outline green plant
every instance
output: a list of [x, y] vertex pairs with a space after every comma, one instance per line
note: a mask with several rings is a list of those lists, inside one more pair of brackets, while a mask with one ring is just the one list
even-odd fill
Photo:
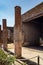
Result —
[[[16, 59], [16, 57], [12, 55], [5, 53], [1, 48], [0, 50], [0, 65], [10, 65], [14, 64], [14, 62]], [[26, 63], [22, 64], [25, 65], [26, 65]]]
[[7, 57], [7, 53], [6, 55], [2, 49], [0, 49], [0, 59], [6, 59]]
[[13, 56], [4, 52], [1, 48], [0, 51], [0, 65], [12, 65], [13, 62], [14, 64], [15, 58], [16, 60], [15, 56]]
[[10, 54], [8, 58], [7, 56], [7, 62], [9, 62], [9, 65], [12, 65], [13, 62], [13, 65], [15, 60], [16, 60], [15, 56], [12, 56]]

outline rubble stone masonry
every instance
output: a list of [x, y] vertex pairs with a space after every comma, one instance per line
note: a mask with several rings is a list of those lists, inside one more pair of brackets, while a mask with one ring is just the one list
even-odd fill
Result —
[[7, 47], [7, 28], [6, 19], [1, 20], [3, 21], [3, 47], [6, 51]]

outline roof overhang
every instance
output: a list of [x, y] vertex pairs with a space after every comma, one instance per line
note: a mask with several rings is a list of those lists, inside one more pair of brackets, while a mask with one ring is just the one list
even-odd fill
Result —
[[22, 22], [28, 22], [35, 19], [43, 16], [43, 2], [39, 4], [30, 10], [26, 12], [23, 14], [22, 14], [21, 18], [22, 16]]
[[42, 17], [43, 17], [43, 13], [41, 13], [39, 14], [34, 16], [27, 19], [21, 22], [28, 22], [37, 18]]

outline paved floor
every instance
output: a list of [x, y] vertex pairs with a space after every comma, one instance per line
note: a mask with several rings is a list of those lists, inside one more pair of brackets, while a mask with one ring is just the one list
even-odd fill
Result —
[[[22, 57], [23, 57], [32, 61], [36, 62], [37, 64], [37, 56], [40, 56], [40, 65], [43, 65], [43, 50], [37, 49], [26, 47], [22, 47]], [[13, 49], [14, 45], [13, 47], [8, 49], [13, 52], [14, 52], [14, 47]], [[30, 59], [31, 57], [32, 59]], [[36, 57], [35, 57], [35, 56], [36, 56]], [[33, 57], [34, 57], [34, 58], [33, 58]]]
[[[27, 59], [29, 59], [37, 63], [37, 56], [38, 56], [42, 57], [40, 59], [40, 65], [43, 65], [43, 51], [34, 49], [29, 48], [25, 47], [23, 47], [22, 50], [22, 56], [26, 58]], [[36, 56], [36, 57], [35, 58], [35, 56]], [[30, 59], [31, 58], [33, 59]]]

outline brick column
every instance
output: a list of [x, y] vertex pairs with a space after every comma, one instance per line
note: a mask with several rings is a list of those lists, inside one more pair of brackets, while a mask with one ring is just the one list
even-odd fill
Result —
[[3, 21], [3, 47], [6, 51], [7, 49], [7, 28], [6, 19], [1, 20]]
[[15, 25], [18, 29], [19, 26], [21, 29], [21, 7], [17, 6], [15, 8]]
[[2, 44], [1, 33], [1, 24], [0, 26], [0, 48]]
[[15, 22], [14, 33], [14, 37], [15, 49], [15, 53], [18, 59], [19, 57], [20, 59], [22, 52], [21, 54], [22, 50], [22, 31], [21, 27], [22, 29], [21, 18], [21, 8], [18, 6], [16, 6], [15, 9]]

